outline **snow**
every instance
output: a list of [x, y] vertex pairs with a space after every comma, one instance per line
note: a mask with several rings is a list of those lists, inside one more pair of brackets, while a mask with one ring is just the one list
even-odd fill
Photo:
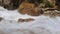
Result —
[[[31, 16], [30, 16], [26, 14], [25, 15], [19, 14], [17, 10], [9, 10], [5, 9], [2, 7], [0, 7], [0, 17], [1, 17], [5, 18], [0, 22], [0, 34], [60, 34], [60, 17], [50, 18], [52, 17], [41, 15], [43, 16], [33, 16], [35, 17]], [[21, 18], [34, 18], [35, 20], [31, 22], [28, 22], [18, 23], [18, 19]]]

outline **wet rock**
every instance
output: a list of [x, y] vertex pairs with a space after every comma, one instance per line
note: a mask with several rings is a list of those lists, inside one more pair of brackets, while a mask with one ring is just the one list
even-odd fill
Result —
[[29, 3], [35, 4], [36, 7], [41, 3], [44, 1], [42, 0], [24, 0]]
[[35, 5], [30, 3], [24, 2], [19, 6], [18, 11], [19, 13], [23, 14], [27, 14], [33, 16], [39, 16], [39, 14], [38, 7], [35, 7]]
[[6, 9], [10, 10], [17, 9], [20, 4], [22, 1], [23, 0], [0, 0], [0, 4], [2, 4], [2, 6]]
[[33, 4], [37, 7], [38, 6], [42, 4], [46, 7], [53, 7], [55, 5], [54, 2], [56, 0], [0, 0], [0, 5], [3, 5], [3, 7], [10, 10], [15, 9], [17, 9], [21, 3], [25, 2]]
[[24, 2], [19, 6], [18, 11], [18, 12], [22, 14], [26, 14], [30, 11], [29, 10], [31, 11], [32, 9], [30, 8], [34, 8], [34, 4], [31, 4], [29, 3]]
[[0, 18], [0, 22], [1, 22], [3, 18], [1, 16]]
[[56, 0], [56, 5], [60, 12], [60, 0]]
[[48, 8], [50, 9], [46, 9], [44, 12], [44, 15], [48, 15], [52, 17], [59, 16], [60, 16], [60, 11], [56, 10], [58, 9]]
[[56, 0], [56, 5], [59, 6], [60, 6], [60, 0]]
[[2, 4], [3, 0], [0, 0], [0, 6], [2, 6]]
[[18, 22], [29, 22], [35, 20], [32, 18], [28, 18], [24, 19], [20, 18], [19, 20], [18, 18]]

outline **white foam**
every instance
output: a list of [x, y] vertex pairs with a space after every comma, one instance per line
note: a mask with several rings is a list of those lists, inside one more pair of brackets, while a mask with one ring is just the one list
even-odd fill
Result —
[[[1, 7], [0, 8], [0, 17], [1, 15], [4, 19], [1, 21], [0, 26], [0, 31], [5, 34], [60, 34], [60, 17], [58, 17], [54, 18], [54, 19], [47, 16], [43, 16], [33, 17], [32, 16], [19, 14], [17, 10], [12, 10], [14, 11], [10, 10], [7, 10]], [[32, 18], [37, 19], [35, 21], [31, 22], [18, 23], [17, 20], [20, 18]]]

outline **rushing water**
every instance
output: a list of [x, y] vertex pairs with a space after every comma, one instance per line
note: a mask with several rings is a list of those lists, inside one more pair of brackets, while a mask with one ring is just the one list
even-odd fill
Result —
[[[19, 14], [17, 10], [9, 10], [5, 9], [2, 7], [0, 7], [0, 17], [3, 17], [3, 19], [0, 23], [0, 34], [60, 34], [60, 17], [52, 18], [51, 18], [47, 16], [42, 16], [44, 15], [40, 16], [32, 17], [33, 16]], [[20, 18], [34, 18], [35, 20], [36, 21], [28, 22], [18, 23], [18, 21], [16, 21]]]

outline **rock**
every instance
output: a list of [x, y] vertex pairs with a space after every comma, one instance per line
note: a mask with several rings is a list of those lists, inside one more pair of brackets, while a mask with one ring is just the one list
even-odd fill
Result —
[[56, 5], [60, 12], [60, 0], [56, 0]]
[[10, 10], [17, 9], [20, 4], [22, 1], [23, 0], [0, 0], [0, 4], [2, 4], [2, 6], [6, 9]]
[[2, 6], [2, 4], [3, 0], [0, 0], [0, 6]]
[[12, 4], [11, 0], [3, 0], [3, 7], [7, 9], [12, 9], [13, 7], [13, 2]]
[[0, 0], [0, 5], [3, 5], [3, 7], [10, 10], [15, 9], [17, 9], [21, 3], [25, 2], [33, 4], [37, 7], [40, 5], [42, 5], [42, 4], [46, 7], [54, 7], [55, 3], [55, 0]]
[[46, 9], [44, 12], [44, 15], [48, 15], [52, 17], [59, 16], [60, 16], [60, 11], [56, 10], [58, 9], [48, 8], [50, 9]]
[[30, 3], [24, 2], [19, 6], [18, 11], [19, 13], [23, 14], [27, 14], [33, 16], [39, 16], [39, 14], [38, 7], [35, 7], [35, 5]]
[[56, 5], [59, 6], [60, 6], [60, 0], [56, 0]]
[[41, 3], [44, 1], [42, 0], [24, 0], [29, 3], [35, 4], [36, 7]]
[[24, 19], [20, 18], [19, 20], [18, 18], [18, 22], [29, 22], [35, 20], [32, 18], [28, 18]]
[[1, 22], [3, 18], [1, 16], [0, 18], [0, 22]]

